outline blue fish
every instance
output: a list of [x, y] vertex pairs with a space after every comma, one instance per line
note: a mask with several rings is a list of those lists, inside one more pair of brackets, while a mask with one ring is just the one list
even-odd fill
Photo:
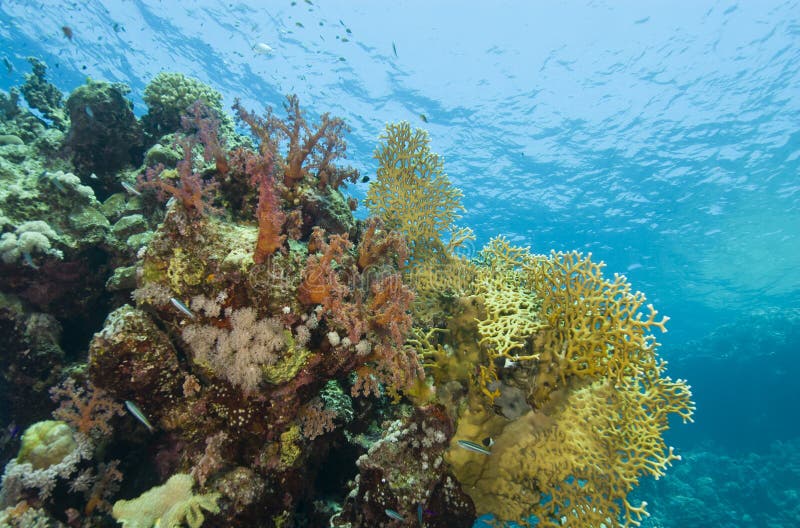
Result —
[[403, 516], [401, 516], [396, 510], [386, 508], [385, 511], [386, 515], [394, 520], [403, 521], [405, 520]]

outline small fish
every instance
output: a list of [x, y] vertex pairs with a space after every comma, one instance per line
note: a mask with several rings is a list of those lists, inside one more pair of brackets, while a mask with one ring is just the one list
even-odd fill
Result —
[[170, 297], [171, 304], [181, 312], [192, 319], [196, 319], [196, 315], [182, 302], [178, 299], [174, 297]]
[[303, 28], [304, 28], [304, 25], [300, 22], [299, 21], [294, 24], [298, 27]]
[[139, 409], [137, 405], [131, 401], [125, 400], [125, 404], [130, 413], [138, 420], [144, 425], [146, 426], [151, 433], [155, 430], [143, 412]]
[[99, 178], [94, 172], [90, 174], [89, 178], [92, 180], [99, 180]]
[[346, 28], [346, 33], [351, 34], [352, 34], [352, 31], [348, 28]]
[[419, 116], [421, 120], [425, 123], [428, 123], [428, 119], [426, 115], [424, 114], [420, 114]]
[[361, 182], [364, 183], [368, 183], [370, 181], [370, 177], [366, 175], [362, 177]]
[[122, 182], [121, 185], [127, 192], [133, 195], [137, 196], [141, 196], [141, 192], [139, 191], [134, 187], [130, 184], [126, 182]]
[[389, 517], [395, 520], [401, 521], [405, 520], [403, 516], [402, 516], [396, 511], [392, 509], [385, 509], [385, 514]]
[[395, 57], [398, 57], [398, 55], [396, 47], [394, 40], [392, 43], [392, 47]]
[[55, 178], [49, 178], [49, 181], [61, 192], [65, 193], [67, 192], [66, 188], [63, 184], [62, 182]]
[[419, 525], [422, 526], [423, 524], [423, 508], [421, 503], [417, 503], [417, 517]]
[[13, 69], [13, 65], [8, 58], [4, 56], [3, 60], [3, 64], [4, 64], [7, 70], [8, 75], [9, 74], [13, 73], [14, 67]]
[[61, 29], [63, 34], [68, 40], [72, 41], [73, 37], [73, 31], [71, 27], [64, 25]]
[[23, 258], [23, 262], [28, 266], [35, 270], [37, 270], [40, 268], [33, 261], [31, 254], [27, 251], [26, 251], [22, 253]]
[[490, 451], [479, 444], [468, 440], [457, 440], [457, 444], [461, 447], [467, 450], [486, 455], [491, 455]]
[[0, 435], [0, 449], [2, 449], [10, 442], [17, 438], [21, 429], [14, 423], [16, 422], [11, 422], [2, 432]]
[[94, 118], [94, 115], [92, 110], [90, 106], [88, 105], [86, 105], [84, 109], [86, 114], [89, 118]]
[[487, 437], [482, 440], [482, 444], [486, 447], [490, 447], [494, 445], [494, 441], [492, 437]]
[[257, 53], [255, 54], [264, 55], [268, 55], [273, 52], [273, 48], [267, 44], [263, 42], [259, 42], [254, 45], [252, 49]]

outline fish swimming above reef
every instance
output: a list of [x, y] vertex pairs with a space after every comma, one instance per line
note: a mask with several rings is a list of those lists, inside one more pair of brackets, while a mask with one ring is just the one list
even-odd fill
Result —
[[258, 55], [269, 55], [273, 52], [273, 48], [267, 44], [263, 42], [259, 42], [254, 44], [252, 48]]

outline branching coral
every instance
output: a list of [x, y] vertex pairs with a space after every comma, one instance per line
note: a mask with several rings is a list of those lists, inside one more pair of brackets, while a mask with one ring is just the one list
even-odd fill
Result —
[[[474, 321], [481, 338], [481, 381], [478, 387], [491, 399], [527, 396], [526, 411], [510, 421], [474, 404], [460, 416], [458, 437], [477, 441], [488, 436], [495, 438], [490, 460], [453, 445], [449, 457], [461, 482], [465, 483], [479, 511], [493, 512], [502, 519], [526, 523], [529, 515], [536, 515], [539, 526], [552, 527], [573, 523], [588, 527], [637, 525], [646, 512], [643, 505], [631, 505], [626, 497], [643, 475], [661, 476], [667, 464], [677, 458], [661, 438], [668, 425], [668, 415], [675, 413], [689, 421], [694, 407], [688, 385], [662, 376], [666, 364], [656, 356], [657, 344], [651, 330], [657, 328], [664, 331], [667, 318], [658, 319], [656, 310], [648, 304], [646, 318], [641, 313], [646, 298], [639, 292], [633, 293], [624, 276], [604, 279], [601, 265], [576, 252], [539, 256], [495, 238], [482, 253], [477, 294], [486, 309]], [[496, 361], [506, 359], [506, 369], [498, 373]]]
[[376, 181], [369, 188], [365, 202], [370, 212], [383, 220], [388, 228], [400, 230], [408, 239], [412, 266], [422, 261], [434, 259], [445, 254], [445, 236], [452, 228], [453, 221], [458, 218], [458, 211], [463, 209], [460, 200], [463, 194], [451, 184], [443, 169], [443, 163], [437, 154], [430, 151], [428, 133], [419, 129], [413, 131], [409, 123], [403, 122], [395, 124], [389, 124], [381, 138], [385, 142], [376, 149], [375, 156], [379, 164]]
[[645, 503], [633, 506], [626, 497], [637, 484], [640, 477], [650, 475], [659, 478], [671, 461], [679, 459], [664, 443], [662, 433], [668, 426], [668, 414], [677, 413], [685, 419], [690, 419], [692, 407], [689, 390], [684, 383], [660, 377], [663, 363], [643, 377], [616, 386], [611, 379], [603, 379], [572, 391], [558, 404], [559, 410], [548, 415], [534, 410], [512, 422], [490, 418], [484, 414], [463, 416], [455, 438], [475, 438], [491, 433], [495, 441], [491, 456], [484, 458], [454, 446], [449, 457], [460, 480], [466, 485], [479, 511], [495, 513], [499, 518], [526, 523], [529, 516], [535, 515], [539, 522], [537, 526], [552, 527], [575, 525], [598, 528], [602, 526], [638, 526], [641, 517], [646, 514]]
[[342, 175], [352, 180], [357, 177], [357, 173], [343, 173], [332, 165], [335, 160], [344, 157], [346, 146], [343, 135], [350, 130], [341, 118], [331, 117], [326, 113], [320, 117], [320, 123], [315, 128], [309, 124], [300, 108], [297, 96], [291, 94], [284, 105], [287, 116], [283, 121], [274, 115], [271, 108], [267, 109], [266, 117], [261, 118], [245, 110], [237, 100], [234, 106], [239, 118], [250, 127], [252, 131], [260, 140], [260, 150], [262, 155], [274, 145], [287, 144], [285, 158], [279, 160], [279, 168], [283, 175], [283, 183], [290, 189], [295, 187], [308, 176], [314, 176], [319, 181], [330, 182], [334, 188], [341, 182]]
[[258, 236], [253, 258], [255, 263], [260, 264], [282, 246], [286, 236], [282, 234], [284, 224], [286, 220], [286, 214], [282, 211], [273, 174], [273, 152], [269, 151], [259, 156], [250, 155], [246, 163], [247, 171], [251, 179], [251, 185], [258, 189], [259, 198], [256, 213], [258, 224]]
[[540, 275], [536, 293], [542, 300], [541, 317], [547, 323], [537, 340], [537, 377], [533, 385], [531, 397], [534, 406], [540, 407], [546, 403], [550, 393], [565, 384], [568, 378], [593, 379], [606, 376], [620, 383], [626, 377], [637, 376], [644, 370], [652, 368], [658, 343], [650, 332], [656, 328], [665, 333], [668, 317], [657, 318], [658, 312], [648, 304], [646, 318], [641, 318], [646, 296], [640, 292], [633, 292], [625, 277], [617, 274], [610, 281], [602, 276], [602, 263], [591, 262], [591, 254], [585, 257], [577, 252], [562, 253], [552, 252], [548, 258], [541, 260], [537, 271]]

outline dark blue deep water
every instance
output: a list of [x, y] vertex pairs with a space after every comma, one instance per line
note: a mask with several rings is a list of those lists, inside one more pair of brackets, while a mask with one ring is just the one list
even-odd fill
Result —
[[[136, 114], [143, 114], [142, 89], [159, 71], [178, 71], [200, 79], [222, 92], [227, 107], [239, 96], [248, 108], [279, 107], [285, 93], [296, 93], [311, 115], [331, 112], [349, 123], [348, 160], [364, 174], [375, 173], [374, 148], [386, 122], [406, 120], [429, 131], [433, 149], [444, 157], [446, 173], [464, 193], [465, 213], [458, 223], [475, 230], [477, 248], [499, 233], [538, 252], [578, 249], [606, 262], [606, 273], [621, 272], [670, 320], [659, 351], [670, 364], [670, 375], [690, 381], [697, 406], [694, 425], [675, 424], [666, 439], [683, 456], [660, 481], [645, 480], [633, 495], [650, 503], [646, 527], [800, 527], [800, 55], [800, 2], [793, 0], [650, 1], [577, 0], [560, 2], [279, 0], [270, 2], [121, 0], [112, 1], [2, 0], [0, 4], [0, 89], [21, 85], [31, 55], [44, 60], [51, 81], [66, 93], [89, 78], [129, 84]], [[363, 200], [368, 184], [358, 183], [346, 191]], [[61, 26], [72, 28], [72, 40], [66, 39]]]

